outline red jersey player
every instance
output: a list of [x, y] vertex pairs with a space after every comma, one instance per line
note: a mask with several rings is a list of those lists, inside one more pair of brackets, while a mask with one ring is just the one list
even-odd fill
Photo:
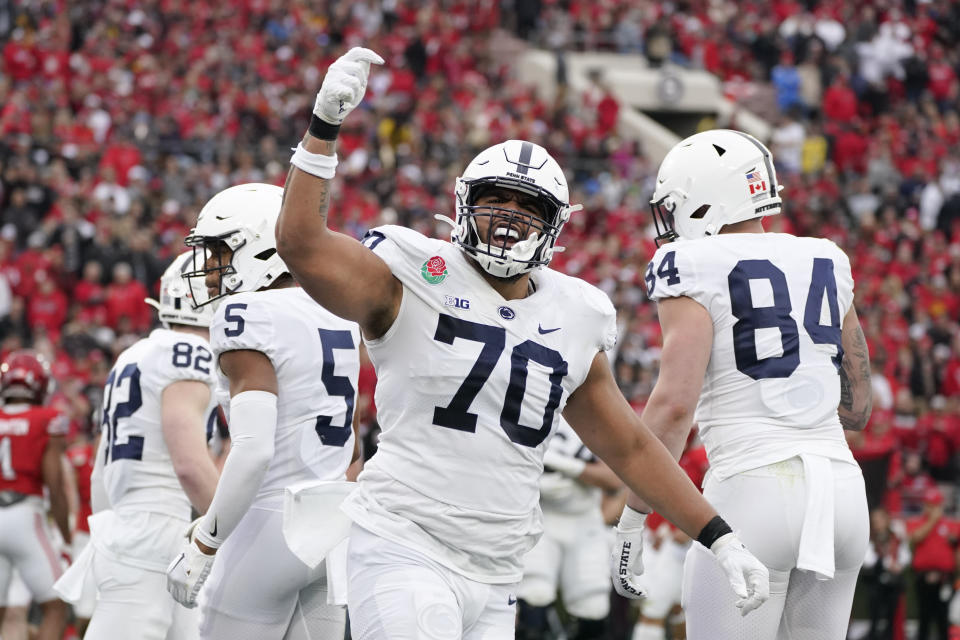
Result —
[[0, 415], [0, 621], [5, 611], [7, 594], [13, 568], [17, 570], [44, 613], [37, 640], [60, 640], [66, 621], [67, 606], [54, 593], [53, 584], [62, 572], [60, 560], [47, 532], [43, 497], [45, 485], [49, 493], [51, 511], [65, 541], [69, 544], [71, 537], [68, 522], [68, 509], [62, 474], [61, 458], [64, 450], [64, 438], [68, 424], [66, 417], [43, 405], [50, 382], [49, 369], [35, 352], [22, 350], [10, 353], [0, 365], [0, 394], [4, 402]]

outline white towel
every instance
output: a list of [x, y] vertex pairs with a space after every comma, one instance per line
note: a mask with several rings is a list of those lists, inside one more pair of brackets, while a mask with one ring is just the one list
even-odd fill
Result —
[[801, 453], [800, 457], [803, 462], [806, 492], [806, 510], [802, 526], [798, 554], [797, 569], [814, 571], [818, 580], [833, 579], [835, 570], [834, 531], [834, 481], [832, 463], [830, 459], [820, 456]]
[[345, 497], [356, 487], [356, 483], [344, 481], [305, 481], [285, 487], [282, 530], [286, 542], [291, 551], [309, 567], [314, 568], [348, 536], [352, 521], [339, 508]]
[[327, 604], [347, 606], [347, 590], [348, 586], [347, 559], [349, 539], [344, 539], [325, 556], [326, 565], [327, 589]]
[[103, 536], [103, 532], [112, 525], [114, 514], [113, 510], [104, 510], [88, 517], [88, 523], [90, 530], [90, 541], [56, 582], [53, 587], [56, 592], [63, 600], [72, 604], [76, 604], [81, 600], [84, 584], [88, 573], [92, 570], [92, 566], [96, 543]]
[[92, 570], [92, 562], [94, 554], [94, 544], [87, 544], [79, 555], [74, 559], [69, 567], [53, 585], [54, 590], [65, 602], [76, 604], [81, 600], [83, 588], [88, 572]]

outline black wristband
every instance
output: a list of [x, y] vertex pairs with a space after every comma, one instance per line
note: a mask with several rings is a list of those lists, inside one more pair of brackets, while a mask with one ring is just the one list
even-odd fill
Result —
[[319, 118], [316, 114], [312, 114], [308, 130], [311, 136], [323, 140], [331, 141], [336, 140], [341, 125], [333, 125]]
[[697, 537], [697, 541], [705, 547], [709, 549], [721, 537], [732, 532], [731, 527], [718, 515], [712, 518], [703, 528]]

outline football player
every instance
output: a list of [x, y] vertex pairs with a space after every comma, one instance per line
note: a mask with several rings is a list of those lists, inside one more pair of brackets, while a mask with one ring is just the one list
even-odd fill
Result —
[[[847, 445], [843, 429], [863, 430], [872, 408], [868, 350], [853, 302], [853, 281], [848, 257], [830, 240], [763, 232], [762, 217], [780, 214], [782, 203], [770, 150], [752, 136], [733, 130], [712, 130], [695, 135], [677, 144], [662, 161], [651, 203], [661, 243], [646, 271], [647, 293], [657, 304], [663, 335], [660, 375], [642, 416], [678, 457], [694, 420], [698, 422], [710, 465], [703, 492], [770, 570], [771, 602], [749, 618], [737, 616], [723, 571], [703, 546], [694, 543], [687, 555], [683, 584], [688, 636], [691, 640], [737, 638], [844, 639], [857, 577], [867, 549], [869, 524], [862, 474]], [[640, 538], [634, 530], [648, 506], [633, 496], [623, 514], [614, 563], [635, 555]]]
[[411, 638], [508, 638], [514, 634], [515, 603], [524, 553], [534, 546], [542, 531], [538, 489], [546, 440], [563, 414], [588, 448], [687, 532], [713, 547], [741, 595], [744, 612], [760, 605], [766, 597], [767, 571], [740, 543], [619, 393], [606, 354], [616, 340], [615, 310], [607, 296], [590, 284], [548, 269], [560, 231], [572, 212], [564, 173], [544, 148], [513, 139], [480, 152], [456, 183], [452, 242], [430, 239], [410, 229], [390, 225], [371, 230], [363, 243], [327, 228], [339, 123], [362, 101], [371, 63], [383, 63], [370, 49], [354, 48], [330, 66], [318, 95], [309, 130], [294, 153], [278, 227], [278, 249], [297, 280], [313, 298], [338, 315], [359, 322], [378, 376], [376, 403], [382, 431], [378, 450], [360, 475], [359, 486], [341, 506], [354, 521], [348, 553], [349, 601], [352, 637], [363, 640], [402, 633]]
[[69, 420], [54, 408], [43, 406], [52, 382], [48, 366], [37, 352], [19, 349], [9, 354], [0, 365], [0, 391], [4, 404], [0, 414], [0, 622], [3, 618], [13, 569], [17, 571], [44, 615], [37, 636], [39, 640], [59, 640], [66, 625], [67, 605], [56, 596], [53, 585], [62, 573], [61, 559], [47, 530], [44, 502], [44, 487], [48, 492], [51, 513], [64, 542], [69, 545], [71, 538], [62, 461]]
[[211, 304], [218, 306], [210, 329], [221, 406], [228, 407], [231, 446], [211, 508], [195, 528], [181, 555], [168, 569], [170, 591], [179, 602], [195, 607], [199, 590], [206, 580], [202, 609], [201, 637], [205, 639], [244, 640], [342, 638], [345, 624], [345, 607], [328, 603], [328, 576], [336, 572], [329, 561], [311, 569], [288, 548], [283, 535], [283, 491], [286, 486], [306, 480], [342, 480], [355, 453], [353, 413], [359, 368], [359, 328], [319, 307], [295, 282], [276, 250], [274, 231], [283, 192], [278, 186], [246, 183], [220, 192], [205, 205], [186, 244], [194, 246], [204, 267], [188, 276], [205, 282]]
[[562, 419], [544, 454], [544, 474], [540, 480], [540, 504], [543, 514], [544, 535], [525, 556], [523, 578], [518, 589], [518, 639], [538, 640], [546, 635], [549, 609], [557, 598], [558, 591], [562, 593], [564, 609], [571, 618], [569, 637], [573, 640], [586, 640], [606, 637], [606, 621], [610, 608], [610, 581], [605, 562], [609, 551], [608, 530], [601, 511], [602, 491], [619, 491], [623, 485], [617, 476], [585, 447], [568, 423]]
[[116, 639], [119, 630], [136, 630], [136, 637], [146, 639], [197, 638], [199, 621], [196, 613], [173, 602], [165, 592], [165, 568], [180, 549], [182, 534], [191, 521], [191, 507], [201, 513], [207, 510], [216, 486], [217, 472], [207, 452], [206, 433], [215, 406], [213, 360], [208, 339], [210, 308], [199, 307], [182, 274], [192, 268], [192, 251], [179, 255], [162, 275], [159, 301], [146, 300], [157, 309], [162, 326], [121, 353], [106, 380], [103, 399], [101, 435], [91, 481], [94, 495], [102, 482], [109, 504], [92, 503], [94, 510], [113, 509], [109, 526], [93, 527], [90, 544], [94, 545], [92, 570], [99, 594], [85, 639]]

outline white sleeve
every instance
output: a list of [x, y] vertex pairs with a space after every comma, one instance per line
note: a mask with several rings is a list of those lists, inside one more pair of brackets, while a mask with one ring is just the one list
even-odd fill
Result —
[[195, 531], [195, 538], [210, 548], [219, 548], [249, 508], [258, 492], [270, 462], [273, 457], [277, 415], [277, 395], [264, 391], [245, 391], [231, 398], [230, 406], [231, 420], [230, 426], [232, 445], [218, 483], [216, 491], [208, 511]]

